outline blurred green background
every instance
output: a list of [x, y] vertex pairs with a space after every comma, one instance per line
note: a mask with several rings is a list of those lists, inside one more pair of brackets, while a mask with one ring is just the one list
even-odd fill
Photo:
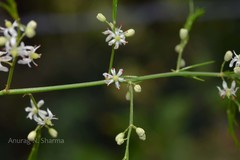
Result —
[[[132, 160], [239, 160], [240, 152], [234, 144], [227, 130], [226, 109], [225, 102], [219, 97], [216, 86], [222, 84], [221, 79], [205, 78], [205, 82], [177, 77], [146, 81], [141, 84], [143, 92], [135, 94], [134, 119], [135, 124], [145, 129], [147, 136], [147, 140], [143, 142], [133, 133], [131, 141], [130, 154]], [[18, 5], [20, 16], [24, 24], [33, 19], [38, 22], [37, 36], [31, 40], [25, 39], [26, 44], [35, 45], [42, 45], [38, 51], [43, 57], [37, 61], [39, 66], [30, 68], [22, 65], [17, 65], [14, 76], [12, 88], [18, 88], [55, 85], [98, 80], [103, 79], [102, 73], [107, 71], [111, 48], [105, 42], [105, 37], [101, 32], [107, 29], [106, 25], [96, 20], [97, 13], [101, 12], [111, 21], [111, 0], [105, 0], [49, 0], [26, 0], [22, 1], [18, 0]], [[120, 92], [112, 86], [102, 86], [89, 88], [34, 94], [36, 100], [45, 99], [44, 107], [49, 108], [60, 119], [54, 122], [60, 139], [64, 139], [64, 144], [44, 144], [40, 145], [39, 160], [57, 159], [62, 160], [110, 160], [121, 159], [124, 154], [125, 144], [119, 147], [114, 140], [115, 136], [128, 126], [129, 105], [125, 98], [126, 86], [122, 84]], [[188, 0], [119, 0], [118, 24], [124, 31], [133, 27], [136, 31], [136, 35], [128, 39], [129, 43], [117, 51], [114, 65], [117, 69], [124, 68], [126, 75], [143, 75], [170, 71], [176, 64], [177, 55], [174, 51], [174, 46], [179, 43], [178, 31], [183, 25], [188, 13]], [[236, 0], [196, 0], [196, 5], [206, 9], [206, 14], [195, 23], [191, 32], [191, 38], [184, 55], [187, 65], [213, 60], [214, 64], [197, 69], [203, 71], [219, 71], [225, 51], [232, 50], [239, 51], [240, 1]], [[31, 149], [31, 145], [23, 144], [8, 144], [9, 138], [21, 139], [26, 137], [30, 131], [36, 127], [35, 123], [26, 118], [27, 114], [23, 109], [29, 105], [29, 98], [16, 95], [0, 97], [1, 102], [0, 109], [0, 149], [1, 159], [16, 160], [22, 160], [26, 159]], [[0, 87], [4, 89], [7, 77], [7, 73], [0, 73]], [[3, 27], [4, 19], [11, 19], [4, 11], [0, 9], [0, 23]], [[42, 136], [50, 138], [45, 129]]]

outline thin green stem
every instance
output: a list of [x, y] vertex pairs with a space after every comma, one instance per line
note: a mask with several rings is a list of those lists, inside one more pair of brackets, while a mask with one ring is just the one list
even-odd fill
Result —
[[117, 20], [117, 12], [118, 0], [113, 0], [112, 13], [112, 19], [114, 27], [114, 32], [115, 30], [115, 28]]
[[129, 153], [130, 139], [133, 126], [133, 88], [132, 84], [129, 85], [130, 101], [130, 107], [129, 122], [129, 127], [128, 131], [127, 140], [126, 146], [125, 153], [123, 160], [129, 160]]
[[0, 91], [0, 96], [3, 95], [10, 95], [23, 94], [38, 93], [43, 92], [47, 92], [61, 90], [67, 90], [77, 88], [81, 88], [88, 87], [97, 86], [105, 84], [104, 80], [100, 80], [102, 81], [97, 81], [87, 82], [71, 84], [62, 85], [50, 86], [40, 87], [28, 88], [16, 89], [4, 90]]
[[112, 49], [110, 60], [108, 73], [110, 73], [110, 72], [113, 67], [114, 60], [115, 54], [115, 50], [113, 46]]
[[[99, 81], [96, 81], [79, 83], [69, 84], [52, 86], [38, 87], [30, 88], [14, 89], [4, 90], [0, 91], [0, 96], [5, 95], [28, 94], [31, 93], [50, 92], [51, 91], [66, 90], [80, 88], [90, 87], [104, 85], [105, 83], [104, 79]], [[148, 75], [142, 76], [126, 76], [126, 78], [128, 81], [132, 81], [133, 83], [141, 81], [149, 80], [154, 79], [164, 78], [171, 77], [187, 77], [191, 78], [199, 76], [202, 77], [225, 77], [236, 78], [233, 76], [237, 76], [234, 74], [229, 73], [209, 72], [195, 72], [185, 71], [183, 72], [170, 72], [155, 74]]]
[[[115, 33], [115, 31], [117, 20], [117, 12], [118, 0], [113, 0], [112, 10], [112, 14], [113, 28], [112, 28]], [[112, 48], [110, 60], [108, 73], [109, 72], [110, 74], [110, 72], [113, 67], [114, 59], [115, 55], [115, 51], [114, 46]]]
[[10, 68], [10, 71], [9, 71], [7, 83], [5, 89], [6, 92], [10, 89], [13, 77], [13, 76], [15, 65], [17, 61], [17, 57], [14, 57], [12, 64]]

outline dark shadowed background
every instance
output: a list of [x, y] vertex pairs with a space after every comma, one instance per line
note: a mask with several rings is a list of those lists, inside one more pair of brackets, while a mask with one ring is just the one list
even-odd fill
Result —
[[[239, 160], [240, 152], [234, 144], [227, 130], [226, 109], [225, 102], [219, 97], [216, 85], [221, 86], [221, 79], [205, 78], [204, 82], [179, 77], [145, 81], [141, 84], [143, 92], [135, 94], [134, 119], [135, 124], [145, 129], [147, 136], [147, 140], [143, 142], [133, 132], [131, 140], [130, 154], [132, 160]], [[42, 45], [37, 52], [42, 53], [42, 58], [36, 61], [39, 66], [30, 68], [22, 65], [17, 65], [14, 76], [12, 88], [18, 88], [44, 86], [91, 81], [103, 79], [102, 72], [107, 72], [111, 49], [105, 42], [105, 37], [101, 32], [107, 29], [107, 26], [96, 19], [97, 13], [102, 12], [111, 22], [111, 0], [105, 0], [33, 0], [17, 1], [21, 19], [24, 24], [33, 19], [38, 23], [37, 36], [32, 39], [25, 39], [26, 44], [35, 45]], [[129, 105], [125, 98], [126, 86], [122, 84], [120, 92], [113, 86], [101, 86], [89, 88], [34, 94], [36, 100], [45, 99], [44, 107], [49, 108], [59, 119], [54, 124], [59, 133], [59, 139], [63, 139], [65, 143], [57, 144], [40, 144], [39, 160], [49, 160], [53, 159], [66, 160], [112, 160], [123, 159], [125, 144], [119, 147], [114, 140], [116, 134], [124, 130], [128, 125]], [[135, 36], [128, 39], [129, 43], [117, 50], [114, 68], [124, 68], [126, 75], [143, 75], [164, 72], [168, 72], [175, 67], [177, 55], [174, 51], [174, 46], [179, 43], [178, 31], [183, 25], [188, 13], [188, 0], [119, 0], [118, 25], [122, 25], [123, 31], [133, 27], [136, 32]], [[189, 44], [184, 55], [187, 65], [212, 60], [216, 63], [194, 70], [209, 71], [219, 71], [225, 52], [230, 49], [239, 52], [240, 4], [239, 0], [196, 0], [196, 5], [206, 9], [206, 13], [193, 27]], [[28, 133], [36, 127], [36, 123], [26, 118], [27, 114], [23, 109], [30, 105], [29, 98], [21, 95], [0, 97], [0, 149], [1, 159], [16, 160], [22, 160], [26, 159], [31, 149], [31, 145], [23, 144], [14, 144], [8, 143], [10, 138], [23, 139], [27, 137]], [[4, 26], [4, 19], [12, 20], [4, 11], [0, 9], [0, 25]], [[0, 73], [0, 87], [5, 88], [7, 73]], [[50, 138], [45, 129], [42, 136]]]

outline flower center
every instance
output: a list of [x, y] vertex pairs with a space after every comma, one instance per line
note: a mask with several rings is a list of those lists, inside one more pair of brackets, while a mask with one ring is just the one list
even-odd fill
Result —
[[229, 99], [232, 94], [231, 89], [226, 89], [226, 95]]
[[116, 83], [119, 79], [119, 78], [116, 74], [114, 77], [113, 75], [113, 79]]
[[120, 39], [120, 36], [115, 36], [115, 40], [118, 41], [120, 41], [121, 37]]

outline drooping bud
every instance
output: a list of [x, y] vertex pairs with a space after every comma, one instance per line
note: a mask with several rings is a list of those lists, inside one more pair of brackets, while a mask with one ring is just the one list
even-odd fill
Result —
[[96, 17], [99, 21], [104, 22], [106, 21], [106, 17], [101, 13], [98, 13]]
[[34, 129], [33, 131], [32, 131], [28, 134], [27, 139], [30, 141], [34, 141], [36, 137], [37, 133]]
[[231, 60], [233, 55], [232, 51], [227, 51], [224, 56], [224, 61], [226, 61], [226, 62]]
[[135, 34], [135, 30], [134, 29], [130, 29], [126, 31], [125, 30], [124, 34], [126, 37], [130, 37], [134, 35]]
[[125, 134], [122, 132], [118, 134], [115, 138], [115, 140], [119, 146], [120, 145], [123, 144], [125, 140], [124, 139]]
[[146, 135], [144, 129], [143, 129], [139, 127], [137, 127], [136, 130], [136, 132], [139, 137], [139, 139], [144, 140], [142, 141], [146, 140]]
[[130, 101], [130, 92], [128, 91], [125, 96], [125, 97], [127, 101]]
[[135, 92], [141, 92], [141, 86], [139, 85], [135, 85], [134, 88]]
[[181, 59], [180, 66], [181, 68], [186, 66], [186, 63], [184, 59]]
[[175, 46], [175, 50], [177, 53], [181, 53], [183, 49], [181, 45], [179, 44]]
[[58, 136], [58, 132], [53, 128], [49, 128], [48, 131], [50, 135], [54, 138], [56, 138]]
[[179, 32], [180, 39], [183, 40], [187, 38], [188, 36], [188, 30], [184, 28], [181, 28]]
[[31, 20], [27, 25], [25, 31], [27, 37], [30, 38], [34, 37], [36, 35], [36, 31], [35, 30], [37, 26], [37, 23], [35, 21]]
[[235, 67], [234, 69], [234, 73], [239, 74], [240, 76], [240, 67]]

